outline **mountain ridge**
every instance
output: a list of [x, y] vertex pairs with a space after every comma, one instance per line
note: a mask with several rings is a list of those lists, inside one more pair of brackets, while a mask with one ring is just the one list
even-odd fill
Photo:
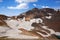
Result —
[[[49, 37], [49, 36], [52, 36], [54, 34], [54, 35], [57, 35], [55, 34], [56, 32], [60, 32], [60, 21], [59, 21], [60, 20], [60, 10], [58, 10], [57, 11], [51, 8], [42, 8], [43, 9], [33, 8], [33, 9], [29, 10], [26, 12], [16, 16], [6, 16], [6, 15], [0, 15], [0, 20], [4, 21], [5, 23], [8, 23], [6, 25], [7, 25], [16, 31], [19, 32], [18, 28], [22, 27], [21, 28], [24, 28], [22, 31], [25, 30], [27, 32], [26, 34], [28, 34], [31, 35], [31, 33], [29, 32], [29, 29], [35, 28], [33, 29], [33, 31], [36, 31], [36, 33], [40, 34], [42, 37]], [[0, 25], [2, 27], [2, 25]], [[59, 33], [58, 35], [60, 35]], [[1, 24], [1, 21], [0, 24]], [[5, 25], [5, 24], [2, 24]], [[9, 25], [9, 24], [11, 24]], [[18, 26], [20, 26], [18, 27]], [[24, 27], [24, 26], [26, 26]], [[27, 29], [27, 28], [29, 28]], [[21, 29], [20, 30], [21, 30]], [[27, 31], [26, 30], [27, 30]], [[10, 35], [9, 36], [10, 36]]]

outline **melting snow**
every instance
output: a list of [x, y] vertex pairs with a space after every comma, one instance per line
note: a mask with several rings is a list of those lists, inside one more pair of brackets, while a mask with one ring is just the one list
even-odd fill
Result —
[[[38, 19], [32, 19], [30, 21], [25, 21], [25, 18], [22, 19], [22, 20], [19, 19], [18, 21], [17, 20], [10, 19], [10, 20], [5, 20], [6, 22], [12, 29], [8, 30], [8, 28], [0, 27], [0, 38], [1, 36], [8, 36], [8, 38], [20, 38], [21, 39], [21, 38], [30, 38], [31, 39], [31, 38], [39, 38], [34, 36], [27, 36], [27, 35], [22, 35], [22, 34], [20, 34], [22, 32], [21, 30], [18, 30], [19, 28], [23, 28], [27, 30], [31, 30], [31, 29], [34, 29], [34, 27], [31, 26], [31, 25], [33, 22], [39, 23], [39, 20], [40, 20], [40, 23], [42, 23], [44, 21], [41, 19], [39, 18]], [[39, 33], [38, 31], [37, 33], [38, 33], [44, 37], [47, 37], [50, 36], [51, 34], [56, 34], [56, 35], [59, 34], [60, 35], [59, 32], [56, 32], [54, 30], [50, 29], [47, 26], [42, 26], [42, 28], [43, 28], [50, 31], [50, 34], [45, 31], [44, 32], [47, 33], [47, 35], [44, 35], [45, 34]], [[6, 33], [1, 34], [1, 32], [5, 32], [6, 31]], [[7, 31], [6, 31], [7, 30]]]
[[55, 35], [60, 36], [60, 32], [56, 32]]
[[6, 36], [6, 31], [10, 29], [9, 28], [2, 26], [4, 27], [0, 26], [0, 37], [4, 36], [5, 34]]
[[[30, 25], [34, 22], [37, 22], [38, 24], [39, 20], [40, 20], [42, 19], [33, 19], [29, 21], [25, 21], [25, 19], [24, 17], [21, 21], [20, 18], [17, 22], [17, 20], [10, 19], [12, 20], [5, 20], [6, 22], [12, 29], [7, 31], [5, 35], [3, 36], [8, 36], [8, 38], [21, 38], [19, 39], [24, 38], [31, 38], [29, 39], [34, 38], [39, 38], [34, 36], [30, 36], [19, 34], [19, 33], [23, 32], [17, 29], [22, 28], [23, 28], [27, 30], [30, 30], [35, 28]], [[41, 21], [41, 22], [42, 22], [43, 21]]]
[[[51, 34], [55, 34], [55, 31], [54, 30], [49, 28], [46, 26], [42, 26], [42, 29], [43, 27], [46, 31], [47, 30], [51, 32], [46, 34], [48, 35], [44, 35], [40, 33], [38, 34], [40, 34], [44, 37], [52, 36], [51, 35]], [[46, 33], [46, 32], [45, 31], [45, 33]]]
[[53, 17], [51, 16], [46, 16], [47, 19], [51, 19]]

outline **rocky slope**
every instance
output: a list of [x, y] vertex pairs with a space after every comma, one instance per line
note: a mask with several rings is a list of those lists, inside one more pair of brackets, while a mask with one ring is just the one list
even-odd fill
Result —
[[[26, 12], [16, 16], [11, 16], [11, 17], [3, 15], [0, 15], [0, 37], [4, 36], [8, 36], [8, 38], [20, 38], [20, 39], [23, 38], [45, 38], [43, 39], [47, 38], [45, 39], [50, 39], [54, 40], [52, 39], [56, 40], [58, 39], [54, 36], [56, 35], [60, 35], [60, 10], [56, 10], [49, 8], [43, 8], [41, 9], [35, 8], [32, 9]], [[16, 37], [16, 36], [17, 36], [18, 37]]]

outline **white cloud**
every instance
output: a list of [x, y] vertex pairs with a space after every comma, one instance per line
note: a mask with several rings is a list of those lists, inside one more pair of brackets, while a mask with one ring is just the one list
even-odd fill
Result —
[[56, 3], [60, 3], [60, 1], [56, 1]]
[[1, 3], [3, 0], [0, 0]]
[[55, 9], [60, 9], [60, 6], [56, 7], [51, 7]]
[[49, 8], [49, 6], [40, 6], [43, 8]]
[[[14, 7], [12, 6], [7, 8], [10, 9], [25, 9], [29, 8], [28, 4], [32, 2], [37, 2], [37, 0], [16, 0], [14, 1], [20, 4]], [[36, 6], [36, 5], [35, 4], [35, 6]]]
[[38, 5], [34, 4], [32, 4], [36, 7]]
[[28, 5], [29, 4], [23, 3], [20, 4], [15, 7], [11, 6], [12, 7], [8, 7], [8, 9], [25, 9], [29, 8]]
[[37, 2], [37, 0], [15, 0], [16, 2], [21, 3], [28, 3], [33, 2]]

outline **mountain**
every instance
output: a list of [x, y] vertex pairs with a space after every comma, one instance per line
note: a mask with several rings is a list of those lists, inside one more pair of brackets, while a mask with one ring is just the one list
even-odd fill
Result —
[[[57, 40], [56, 36], [60, 35], [60, 10], [56, 10], [51, 8], [42, 8], [43, 9], [33, 8], [33, 9], [29, 10], [28, 11], [18, 15], [17, 16], [6, 16], [6, 15], [0, 15], [0, 28], [1, 30], [6, 30], [6, 31], [2, 31], [4, 34], [2, 34], [0, 31], [1, 35], [3, 35], [3, 36], [8, 36], [9, 39], [11, 37], [11, 38], [20, 38], [22, 34], [23, 35], [22, 38], [24, 35], [29, 35], [27, 36], [28, 39], [28, 36], [29, 36], [30, 39], [32, 37], [32, 38], [42, 38], [45, 39], [46, 37], [47, 39], [54, 39], [54, 40]], [[7, 28], [7, 29], [5, 29], [5, 27]], [[18, 37], [15, 37], [18, 36]], [[4, 27], [4, 26], [6, 26]], [[7, 30], [7, 29], [9, 29]], [[55, 36], [55, 35], [57, 35]], [[11, 28], [11, 29], [10, 29]], [[5, 32], [5, 33], [4, 32]], [[5, 34], [5, 35], [4, 34]]]
[[37, 18], [43, 18], [41, 17], [45, 16], [53, 15], [57, 12], [53, 9], [49, 8], [44, 8], [40, 9], [36, 8], [32, 8], [34, 9], [28, 11], [24, 13], [17, 17], [24, 17], [25, 15], [26, 19], [30, 18], [28, 19]]
[[[60, 32], [60, 21], [59, 20], [60, 20], [60, 10], [55, 10], [51, 8], [42, 8], [43, 9], [33, 8], [32, 10], [30, 10], [25, 13], [24, 16], [26, 21], [29, 21], [33, 19], [38, 19], [38, 18], [41, 18], [43, 20], [43, 23], [39, 23], [39, 25], [41, 25], [41, 26], [38, 26], [38, 25], [36, 26], [37, 23], [33, 25], [36, 26], [35, 30], [38, 29], [40, 30], [42, 28], [43, 31], [45, 29], [45, 31], [47, 31], [47, 32], [50, 31], [51, 32], [51, 34], [60, 35], [59, 31]], [[44, 27], [48, 27], [48, 28], [44, 28]], [[44, 26], [44, 27], [41, 27]], [[22, 14], [23, 15], [23, 14]], [[38, 26], [38, 27], [37, 26]], [[40, 29], [39, 29], [40, 28]], [[44, 28], [44, 29], [43, 28]], [[56, 32], [56, 33], [55, 33]]]

